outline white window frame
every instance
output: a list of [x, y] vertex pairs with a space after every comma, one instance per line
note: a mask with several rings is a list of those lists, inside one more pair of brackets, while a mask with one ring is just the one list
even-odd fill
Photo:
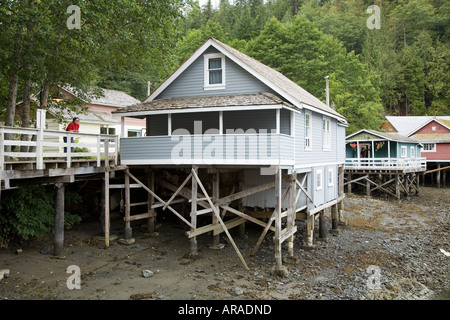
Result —
[[334, 170], [333, 168], [329, 168], [328, 171], [328, 187], [334, 186]]
[[[436, 143], [423, 143], [423, 147], [421, 151], [422, 152], [436, 152]], [[426, 146], [427, 145], [431, 145], [434, 147], [431, 149], [426, 149], [425, 145]]]
[[316, 190], [322, 190], [323, 188], [323, 170], [321, 169], [317, 169], [315, 173], [315, 184]]
[[410, 149], [410, 157], [416, 157], [415, 147], [413, 146], [411, 146]]
[[[225, 76], [226, 74], [225, 55], [220, 53], [213, 53], [209, 54], [205, 54], [204, 57], [204, 90], [218, 90], [225, 89], [226, 87], [226, 80]], [[221, 59], [222, 79], [222, 83], [220, 84], [209, 84], [209, 78], [210, 74], [209, 69], [209, 60], [212, 59], [217, 59], [219, 58]]]
[[[305, 111], [305, 150], [312, 150], [312, 112], [310, 111]], [[309, 116], [309, 127], [307, 124], [307, 116]], [[309, 129], [309, 136], [308, 133], [308, 127]]]
[[[323, 149], [326, 150], [331, 150], [331, 119], [327, 117], [323, 117], [323, 123], [322, 127], [323, 133]], [[328, 124], [328, 129], [327, 127]]]
[[403, 158], [407, 157], [407, 146], [401, 146], [401, 158]]

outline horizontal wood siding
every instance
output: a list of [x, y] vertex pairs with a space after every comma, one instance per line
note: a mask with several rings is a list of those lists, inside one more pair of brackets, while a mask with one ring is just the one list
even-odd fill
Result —
[[[207, 163], [220, 163], [227, 164], [227, 161], [236, 161], [240, 163], [251, 164], [258, 164], [258, 161], [264, 161], [271, 164], [279, 164], [280, 160], [278, 156], [281, 152], [282, 157], [281, 161], [289, 161], [293, 164], [293, 153], [289, 153], [290, 147], [293, 143], [293, 137], [281, 135], [245, 134], [237, 134], [235, 135], [207, 135], [167, 136], [131, 138], [125, 138], [121, 139], [121, 157], [122, 163], [127, 164], [131, 161], [165, 159], [174, 164], [187, 163], [198, 163], [190, 160], [203, 160]], [[161, 164], [169, 164], [166, 162], [161, 162]]]
[[[220, 95], [253, 94], [252, 93], [266, 92], [275, 93], [271, 89], [254, 77], [231, 60], [227, 58], [225, 62], [226, 78], [226, 88], [217, 90], [204, 90], [204, 58], [202, 54], [198, 59], [191, 64], [188, 68], [157, 97], [157, 99], [179, 97], [213, 96]], [[205, 51], [205, 54], [215, 53], [219, 51], [213, 48], [210, 48]]]
[[307, 150], [305, 144], [305, 111], [300, 114], [296, 114], [295, 129], [295, 139], [296, 143], [295, 150], [296, 156], [295, 158], [297, 166], [304, 166], [310, 164], [312, 166], [315, 164], [324, 163], [345, 162], [345, 137], [341, 127], [337, 125], [336, 119], [330, 118], [331, 122], [331, 149], [323, 149], [323, 115], [313, 112], [311, 120], [312, 126], [312, 146], [311, 150]]

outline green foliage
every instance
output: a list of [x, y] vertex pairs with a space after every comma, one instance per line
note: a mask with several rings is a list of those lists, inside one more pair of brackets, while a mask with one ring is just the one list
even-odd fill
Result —
[[[54, 226], [54, 198], [55, 194], [52, 186], [38, 186], [31, 185], [21, 187], [15, 190], [11, 190], [7, 192], [2, 192], [2, 196], [0, 204], [1, 213], [0, 218], [0, 239], [10, 239], [16, 237], [22, 238], [26, 240], [32, 237], [41, 237], [52, 231]], [[65, 213], [65, 227], [69, 228], [82, 220], [77, 214]]]
[[289, 24], [284, 24], [273, 18], [269, 20], [260, 35], [248, 42], [246, 53], [269, 66], [278, 70], [312, 94], [325, 101], [324, 85], [325, 86], [324, 76], [329, 75], [331, 100], [337, 107], [337, 111], [344, 115], [349, 121], [350, 125], [347, 132], [351, 133], [362, 128], [377, 129], [381, 124], [383, 116], [383, 109], [381, 102], [377, 76], [362, 63], [354, 52], [347, 53], [341, 42], [317, 29], [313, 23], [300, 16], [296, 16]]

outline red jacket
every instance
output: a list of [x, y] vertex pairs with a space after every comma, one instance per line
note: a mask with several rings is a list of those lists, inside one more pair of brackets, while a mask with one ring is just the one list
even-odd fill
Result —
[[67, 126], [66, 131], [72, 131], [76, 130], [77, 131], [79, 130], [79, 126], [81, 125], [77, 124], [74, 124], [76, 123], [72, 122]]

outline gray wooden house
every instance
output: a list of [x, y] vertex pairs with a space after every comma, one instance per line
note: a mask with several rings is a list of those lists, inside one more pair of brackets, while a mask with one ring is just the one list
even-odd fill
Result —
[[[334, 110], [280, 73], [213, 38], [209, 38], [142, 103], [117, 110], [115, 116], [147, 119], [146, 137], [120, 138], [120, 162], [131, 170], [145, 168], [150, 173], [146, 185], [153, 201], [158, 186], [174, 193], [170, 199], [162, 202], [190, 226], [191, 250], [194, 255], [197, 249], [196, 236], [213, 231], [215, 247], [220, 247], [217, 234], [225, 231], [234, 245], [228, 230], [247, 221], [257, 223], [263, 227], [260, 239], [255, 245], [254, 254], [269, 229], [275, 232], [275, 253], [277, 269], [281, 267], [281, 244], [287, 239], [289, 256], [293, 256], [293, 241], [297, 228], [294, 221], [301, 219], [307, 222], [306, 244], [313, 245], [314, 221], [331, 208], [333, 221], [332, 228], [336, 230], [343, 197], [343, 171], [345, 159], [345, 137], [346, 119]], [[190, 200], [190, 221], [170, 205], [177, 197]], [[206, 214], [212, 216], [211, 225], [197, 227], [197, 217]], [[179, 180], [167, 181], [160, 175], [161, 170], [178, 173]], [[154, 219], [154, 208], [149, 203], [149, 214], [140, 216]], [[235, 245], [236, 250], [245, 266], [243, 257]], [[135, 175], [129, 174], [132, 179], [139, 180]], [[237, 218], [227, 220], [228, 215]], [[269, 218], [268, 223], [260, 218]]]

